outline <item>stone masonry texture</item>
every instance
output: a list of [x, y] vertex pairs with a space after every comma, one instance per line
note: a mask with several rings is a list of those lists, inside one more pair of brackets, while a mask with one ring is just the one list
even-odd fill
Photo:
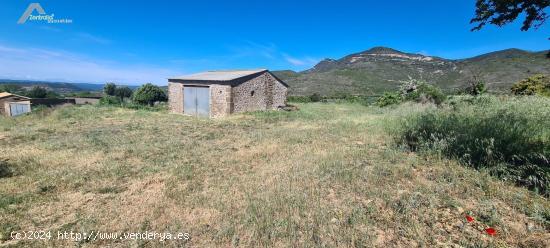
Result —
[[[285, 106], [286, 104], [287, 93], [288, 89], [267, 71], [257, 76], [236, 86], [232, 87], [229, 85], [216, 84], [215, 81], [208, 85], [210, 93], [210, 117], [214, 118], [227, 116], [232, 113], [265, 110], [270, 110]], [[183, 94], [183, 88], [187, 85], [185, 82], [181, 83], [175, 82], [169, 82], [168, 86], [169, 106], [170, 111], [176, 113], [184, 113], [183, 104], [184, 95]]]

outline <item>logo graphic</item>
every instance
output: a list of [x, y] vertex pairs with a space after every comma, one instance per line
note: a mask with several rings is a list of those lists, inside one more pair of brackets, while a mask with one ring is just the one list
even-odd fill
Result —
[[[27, 20], [34, 21], [44, 21], [48, 23], [66, 23], [64, 24], [72, 23], [72, 19], [56, 19], [55, 20], [53, 12], [51, 15], [47, 15], [45, 11], [41, 6], [39, 3], [31, 3], [19, 19], [17, 23], [19, 24], [23, 24], [27, 22]], [[36, 10], [37, 11], [39, 15], [33, 15], [34, 10]]]

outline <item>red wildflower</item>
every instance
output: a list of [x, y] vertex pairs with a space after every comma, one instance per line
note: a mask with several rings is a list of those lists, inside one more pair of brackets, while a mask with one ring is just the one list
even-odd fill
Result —
[[466, 215], [466, 218], [468, 222], [473, 222], [474, 220], [474, 218], [472, 216]]
[[486, 233], [491, 236], [494, 236], [496, 234], [496, 230], [492, 228], [489, 228], [485, 229]]

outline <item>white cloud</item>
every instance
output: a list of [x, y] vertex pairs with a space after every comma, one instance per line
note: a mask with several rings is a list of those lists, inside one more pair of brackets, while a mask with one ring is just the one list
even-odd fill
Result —
[[166, 78], [173, 75], [178, 74], [173, 70], [150, 65], [125, 65], [112, 61], [89, 58], [85, 56], [64, 51], [53, 50], [34, 48], [21, 48], [4, 46], [0, 44], [0, 78], [15, 79], [25, 79], [57, 81], [78, 82], [114, 82], [134, 85], [149, 82], [162, 85], [166, 83]]
[[306, 67], [311, 67], [315, 65], [320, 60], [309, 57], [299, 58], [297, 58], [293, 57], [287, 54], [283, 54], [284, 57], [286, 61], [295, 66]]
[[271, 43], [264, 44], [246, 40], [244, 45], [236, 46], [231, 46], [230, 49], [232, 53], [224, 58], [230, 61], [241, 60], [244, 58], [267, 61], [285, 69], [302, 70], [311, 68], [321, 60], [306, 56], [299, 57], [295, 56], [292, 56], [278, 48], [275, 44]]

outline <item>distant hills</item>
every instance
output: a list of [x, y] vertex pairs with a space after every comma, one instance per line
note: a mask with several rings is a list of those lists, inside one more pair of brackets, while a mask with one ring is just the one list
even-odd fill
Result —
[[[45, 81], [23, 80], [0, 79], [0, 85], [5, 84], [14, 84], [28, 90], [35, 86], [45, 87], [48, 90], [53, 91], [57, 93], [62, 94], [81, 92], [89, 91], [92, 92], [98, 92], [103, 90], [104, 84], [82, 83], [53, 82]], [[133, 89], [137, 88], [139, 86], [127, 86]]]
[[469, 79], [476, 76], [485, 81], [491, 91], [506, 91], [516, 82], [537, 73], [550, 74], [550, 62], [546, 51], [532, 52], [516, 49], [511, 49], [494, 52], [467, 59], [454, 60], [420, 54], [408, 53], [385, 47], [376, 47], [365, 51], [348, 55], [339, 59], [325, 59], [310, 69], [302, 72], [287, 71], [275, 71], [274, 73], [290, 85], [290, 95], [309, 95], [315, 93], [326, 95], [333, 95], [338, 93], [368, 95], [376, 95], [389, 91], [397, 89], [402, 82], [411, 78], [424, 80], [429, 83], [435, 84], [444, 89], [450, 91], [464, 87]]

